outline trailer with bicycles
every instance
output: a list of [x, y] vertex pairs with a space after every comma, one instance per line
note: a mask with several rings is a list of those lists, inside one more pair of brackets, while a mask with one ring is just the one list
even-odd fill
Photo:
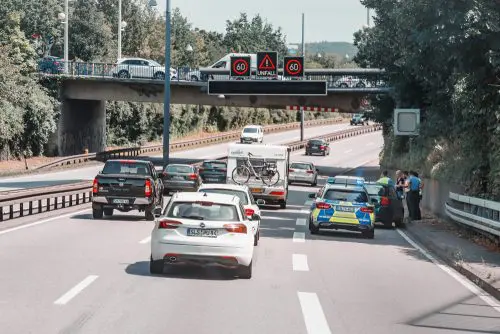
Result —
[[288, 195], [288, 169], [290, 161], [290, 149], [288, 146], [268, 145], [258, 145], [230, 144], [228, 149], [227, 172], [226, 178], [228, 183], [233, 184], [247, 185], [250, 189], [254, 198], [264, 200], [266, 204], [275, 205], [279, 205], [282, 209], [286, 208], [286, 203]]

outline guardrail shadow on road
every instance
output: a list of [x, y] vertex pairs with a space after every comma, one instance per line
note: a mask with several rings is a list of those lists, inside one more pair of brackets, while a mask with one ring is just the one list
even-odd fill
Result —
[[182, 265], [166, 267], [162, 275], [154, 275], [149, 272], [149, 261], [140, 261], [126, 266], [125, 272], [130, 275], [148, 277], [156, 278], [161, 277], [168, 279], [171, 278], [193, 280], [202, 280], [225, 281], [233, 280], [237, 279], [234, 274], [234, 271], [226, 268], [214, 267], [209, 267], [203, 268], [194, 266]]

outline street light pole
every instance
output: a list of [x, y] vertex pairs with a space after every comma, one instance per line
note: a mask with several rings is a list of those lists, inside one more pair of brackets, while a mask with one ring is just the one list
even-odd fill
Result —
[[65, 5], [64, 11], [65, 9], [64, 15], [65, 13], [64, 30], [64, 70], [65, 74], [68, 74], [69, 50], [69, 0], [65, 0], [64, 7]]
[[[304, 139], [304, 107], [302, 104], [300, 107], [300, 140], [303, 141]], [[305, 20], [304, 13], [302, 13], [302, 55], [304, 58], [304, 62], [305, 60], [305, 35], [304, 37], [305, 31]]]
[[367, 8], [367, 27], [370, 27], [370, 8]]
[[122, 55], [121, 56], [122, 46], [122, 0], [118, 0], [118, 48], [117, 59], [120, 60]]
[[166, 0], [166, 18], [165, 16], [166, 24], [165, 47], [165, 76], [164, 99], [164, 110], [163, 133], [163, 163], [165, 167], [169, 162], [170, 128], [170, 93], [171, 79], [170, 75], [171, 59], [171, 5], [170, 0]]

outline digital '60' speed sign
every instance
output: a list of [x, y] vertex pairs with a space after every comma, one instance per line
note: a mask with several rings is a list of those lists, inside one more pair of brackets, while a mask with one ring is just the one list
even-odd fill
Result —
[[290, 57], [286, 56], [288, 57], [284, 57], [284, 77], [303, 77], [304, 75], [304, 58], [302, 57]]
[[230, 73], [230, 77], [250, 77], [251, 75], [251, 68], [250, 66], [251, 62], [251, 58], [248, 56], [232, 56], [230, 59], [230, 66], [231, 64]]

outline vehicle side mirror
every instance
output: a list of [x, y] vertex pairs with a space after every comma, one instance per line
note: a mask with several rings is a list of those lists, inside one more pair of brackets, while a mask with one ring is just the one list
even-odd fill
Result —
[[316, 198], [316, 194], [314, 193], [310, 194], [307, 196], [312, 199], [315, 199]]
[[155, 208], [153, 213], [155, 218], [159, 218], [161, 215], [162, 211], [162, 207], [157, 207]]
[[265, 203], [265, 200], [261, 199], [257, 199], [256, 202], [257, 205], [260, 206], [265, 205], [266, 201]]
[[253, 221], [257, 221], [260, 220], [260, 216], [258, 214], [254, 214], [251, 216], [251, 220]]

